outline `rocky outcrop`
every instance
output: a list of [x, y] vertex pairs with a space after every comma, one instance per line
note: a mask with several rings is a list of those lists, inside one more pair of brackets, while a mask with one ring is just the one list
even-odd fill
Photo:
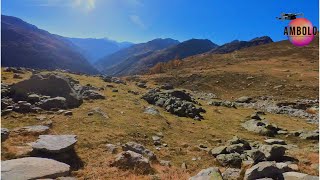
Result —
[[151, 160], [156, 160], [157, 158], [155, 154], [153, 152], [146, 148], [142, 145], [135, 142], [128, 142], [123, 145], [122, 144], [122, 148], [124, 151], [128, 151], [129, 150], [146, 156]]
[[175, 90], [170, 90], [162, 91], [162, 92], [158, 89], [153, 89], [146, 93], [142, 98], [142, 99], [146, 100], [149, 104], [153, 104], [162, 107], [167, 111], [173, 114], [183, 117], [190, 117], [199, 120], [203, 118], [201, 114], [199, 113], [203, 113], [206, 111], [202, 108], [197, 108], [195, 105], [197, 102], [187, 93], [183, 91]]

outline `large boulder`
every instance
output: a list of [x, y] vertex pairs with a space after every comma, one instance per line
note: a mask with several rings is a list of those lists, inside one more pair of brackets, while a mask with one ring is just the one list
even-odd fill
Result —
[[66, 99], [66, 103], [68, 108], [72, 108], [80, 106], [82, 103], [82, 99], [81, 97], [74, 88], [76, 81], [61, 75], [50, 73], [45, 75], [38, 74], [31, 76], [31, 78], [27, 80], [21, 81], [17, 83], [12, 85], [10, 89], [12, 95], [15, 100], [27, 100], [29, 94], [33, 93], [34, 94], [44, 95], [52, 97], [63, 97]]
[[223, 180], [220, 170], [216, 167], [212, 167], [205, 169], [201, 170], [198, 174], [188, 179], [191, 180]]
[[16, 159], [4, 161], [1, 162], [1, 179], [4, 180], [28, 180], [32, 179], [51, 178], [56, 178], [64, 176], [68, 176], [70, 172], [70, 166], [66, 164], [50, 159], [45, 158], [29, 157], [25, 157], [27, 158]]
[[121, 153], [117, 155], [115, 160], [110, 164], [113, 166], [117, 167], [121, 169], [126, 169], [124, 170], [130, 169], [134, 170], [138, 173], [144, 174], [148, 174], [153, 172], [153, 170], [150, 164], [148, 159], [142, 156], [141, 154], [129, 150], [127, 151], [121, 152]]
[[38, 151], [50, 153], [60, 153], [73, 149], [74, 146], [76, 142], [77, 142], [76, 135], [40, 135], [38, 140], [35, 142], [33, 142], [28, 144], [32, 146], [33, 150]]
[[216, 147], [212, 149], [209, 153], [215, 157], [221, 154], [225, 154], [228, 152], [226, 150], [227, 146], [218, 146], [220, 147]]
[[302, 132], [299, 136], [301, 139], [312, 140], [319, 140], [319, 132], [317, 131], [306, 131]]
[[257, 164], [246, 170], [244, 180], [254, 180], [264, 178], [282, 179], [282, 171], [277, 167], [275, 162], [265, 161]]

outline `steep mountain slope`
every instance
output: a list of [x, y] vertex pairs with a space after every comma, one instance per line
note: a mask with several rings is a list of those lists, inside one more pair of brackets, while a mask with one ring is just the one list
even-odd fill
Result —
[[131, 57], [119, 64], [112, 67], [107, 73], [115, 75], [129, 75], [143, 73], [147, 72], [149, 68], [160, 62], [167, 62], [174, 59], [182, 59], [190, 56], [199, 54], [210, 51], [212, 49], [219, 46], [206, 39], [192, 39], [183, 42], [174, 46], [161, 50], [150, 53], [146, 53], [141, 55]]
[[273, 41], [270, 37], [266, 36], [261, 37], [255, 38], [249, 41], [242, 41], [236, 40], [229, 43], [227, 43], [212, 50], [211, 53], [218, 54], [222, 54], [231, 52], [245, 48], [246, 48], [259, 45], [265, 44], [273, 42]]
[[27, 67], [39, 69], [67, 69], [72, 71], [92, 74], [99, 73], [96, 69], [91, 66], [88, 62], [81, 54], [74, 50], [74, 45], [70, 42], [62, 37], [37, 28], [36, 26], [29, 24], [18, 18], [9, 16], [2, 15], [1, 18], [1, 52], [2, 66], [8, 66]]
[[96, 67], [101, 71], [107, 74], [111, 67], [112, 66], [120, 63], [131, 57], [140, 55], [154, 51], [159, 50], [175, 45], [179, 43], [179, 41], [168, 38], [166, 39], [162, 39], [158, 38], [160, 39], [155, 39], [145, 43], [136, 44], [129, 47], [116, 52], [103, 58], [99, 60], [95, 64]]
[[97, 60], [103, 57], [113, 53], [120, 50], [121, 49], [126, 48], [132, 45], [133, 45], [133, 43], [127, 42], [118, 42], [104, 38], [99, 39], [91, 38], [66, 38], [69, 40], [74, 44], [80, 48], [80, 53], [84, 55], [90, 63], [94, 64]]

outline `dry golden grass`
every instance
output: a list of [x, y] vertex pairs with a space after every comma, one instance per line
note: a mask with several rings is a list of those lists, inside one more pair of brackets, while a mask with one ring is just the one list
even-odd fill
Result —
[[[153, 164], [158, 176], [162, 179], [186, 179], [192, 175], [196, 174], [201, 169], [217, 165], [213, 157], [195, 147], [202, 143], [210, 147], [219, 146], [215, 139], [220, 139], [223, 143], [231, 138], [235, 135], [249, 140], [262, 141], [266, 138], [244, 130], [240, 125], [248, 115], [252, 114], [255, 110], [246, 108], [233, 109], [209, 106], [203, 101], [199, 101], [207, 111], [204, 115], [204, 121], [195, 121], [189, 118], [179, 117], [173, 115], [158, 107], [161, 115], [155, 116], [143, 113], [144, 107], [149, 106], [145, 101], [141, 99], [141, 95], [134, 95], [128, 93], [128, 90], [138, 91], [142, 94], [148, 90], [135, 87], [134, 82], [128, 82], [128, 85], [114, 84], [115, 88], [110, 88], [106, 87], [101, 93], [108, 97], [104, 100], [86, 101], [78, 108], [72, 109], [73, 116], [45, 114], [48, 118], [50, 116], [54, 126], [50, 129], [49, 134], [74, 134], [78, 136], [78, 141], [75, 147], [77, 154], [84, 163], [84, 167], [71, 173], [80, 179], [153, 179], [152, 175], [147, 176], [137, 175], [130, 171], [123, 171], [110, 166], [110, 161], [113, 161], [114, 155], [106, 152], [105, 144], [110, 143], [124, 143], [130, 141], [135, 141], [144, 145], [156, 153], [157, 157], [164, 160], [170, 160], [173, 165], [173, 168], [168, 168], [162, 167], [157, 164]], [[312, 130], [317, 128], [317, 126], [308, 124], [302, 119], [295, 118], [279, 115], [267, 114], [265, 117], [272, 122], [283, 128], [290, 130], [308, 129]], [[2, 118], [2, 126], [11, 129], [28, 125], [42, 124], [35, 119], [36, 114], [21, 114], [13, 113]], [[2, 160], [14, 158], [16, 153], [15, 147], [33, 141], [38, 137], [12, 135], [9, 139], [2, 144]], [[108, 84], [96, 77], [90, 77], [81, 75], [67, 74], [84, 84], [90, 84], [97, 87], [104, 87]], [[153, 145], [151, 136], [158, 132], [164, 133], [163, 143], [167, 143], [168, 147], [157, 151]], [[294, 143], [300, 148], [314, 145], [315, 141], [309, 141], [292, 138], [283, 137], [281, 137], [289, 143]], [[98, 115], [87, 116], [87, 114], [93, 107], [98, 107], [103, 111], [107, 113], [110, 118], [106, 119]], [[288, 152], [295, 154], [297, 159], [302, 159], [309, 158], [309, 150], [304, 148], [297, 152]], [[301, 165], [302, 171], [311, 174], [319, 174]], [[183, 162], [186, 162], [188, 169], [183, 171], [180, 167]], [[201, 157], [201, 161], [192, 161], [192, 157]], [[151, 87], [156, 86], [152, 80], [147, 83]], [[15, 82], [9, 78], [3, 82], [10, 83]], [[112, 89], [119, 89], [118, 93], [112, 92]], [[314, 156], [312, 163], [317, 163], [316, 158]], [[186, 143], [189, 147], [185, 148]]]

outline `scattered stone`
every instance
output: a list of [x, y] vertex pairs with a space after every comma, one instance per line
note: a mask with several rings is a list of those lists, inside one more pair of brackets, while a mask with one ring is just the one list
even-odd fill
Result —
[[159, 115], [160, 113], [156, 108], [152, 106], [147, 106], [149, 107], [145, 108], [144, 113], [154, 115]]
[[252, 98], [247, 96], [243, 96], [239, 98], [235, 101], [238, 103], [250, 103], [252, 100]]
[[1, 128], [1, 142], [3, 142], [7, 139], [8, 139], [10, 132], [7, 128]]
[[217, 156], [216, 155], [216, 160], [223, 166], [228, 166], [238, 168], [242, 167], [241, 166], [242, 160], [240, 156], [240, 154], [236, 153], [233, 153], [229, 154], [221, 154]]
[[54, 160], [45, 158], [29, 157], [24, 157], [26, 158], [15, 159], [3, 161], [1, 163], [1, 178], [4, 180], [12, 180], [14, 179], [19, 180], [36, 179], [45, 178], [57, 178], [63, 176], [68, 176], [70, 173], [70, 166], [64, 163], [59, 162]]
[[89, 116], [94, 115], [92, 114], [96, 113], [101, 116], [105, 119], [109, 119], [110, 117], [106, 114], [108, 113], [106, 113], [99, 108], [100, 107], [96, 107], [92, 109], [93, 110], [89, 112], [88, 115]]
[[161, 138], [158, 136], [152, 136], [153, 141], [155, 146], [157, 146], [161, 145]]
[[298, 136], [302, 139], [311, 140], [319, 140], [319, 132], [313, 131], [305, 131], [307, 132], [303, 132]]
[[128, 151], [129, 150], [137, 153], [142, 154], [146, 156], [151, 160], [155, 160], [157, 159], [155, 154], [151, 151], [148, 149], [147, 149], [142, 145], [135, 142], [129, 142], [125, 143], [122, 147], [122, 148], [124, 151]]
[[113, 89], [112, 92], [119, 92], [118, 89]]
[[171, 167], [171, 162], [169, 161], [164, 160], [160, 160], [160, 163], [159, 161], [160, 165], [168, 167]]
[[89, 100], [92, 99], [105, 99], [105, 96], [98, 92], [93, 90], [86, 90], [84, 91], [83, 91], [81, 95], [82, 95], [83, 99]]
[[282, 171], [276, 167], [276, 166], [275, 162], [265, 161], [257, 164], [246, 170], [244, 180], [254, 180], [262, 178], [266, 178], [281, 179], [282, 175]]
[[142, 82], [139, 82], [135, 84], [137, 85], [137, 86], [141, 88], [146, 88], [146, 86], [147, 88], [146, 83]]
[[169, 90], [174, 89], [173, 85], [169, 84], [170, 83], [167, 83], [163, 84], [160, 88], [160, 89]]
[[35, 142], [29, 143], [29, 145], [31, 145], [34, 150], [39, 151], [51, 153], [60, 153], [65, 152], [73, 148], [76, 142], [77, 142], [76, 135], [40, 135], [38, 140]]
[[134, 95], [139, 95], [139, 92], [133, 91], [134, 90], [129, 90], [128, 93], [130, 93]]
[[251, 149], [253, 150], [249, 150], [245, 151], [246, 155], [254, 161], [254, 164], [257, 164], [258, 162], [265, 161], [266, 159], [265, 155], [264, 153], [257, 149]]
[[216, 101], [211, 101], [207, 104], [209, 105], [216, 106], [221, 106], [229, 108], [235, 108], [236, 110], [236, 104], [234, 102], [228, 101], [214, 100]]
[[13, 77], [15, 79], [22, 79], [22, 76], [18, 74], [14, 74]]
[[237, 153], [242, 154], [244, 150], [244, 145], [242, 144], [235, 144], [228, 146], [226, 149], [226, 151], [229, 153]]
[[229, 139], [227, 143], [231, 145], [240, 144], [242, 144], [244, 149], [246, 150], [250, 150], [251, 148], [249, 142], [243, 139], [238, 137], [239, 136], [234, 136], [230, 141]]
[[37, 120], [42, 121], [46, 119], [47, 117], [44, 115], [38, 115], [40, 116], [36, 116], [36, 118]]
[[221, 154], [225, 154], [228, 152], [226, 150], [227, 146], [218, 146], [220, 147], [213, 148], [210, 152], [210, 154], [214, 156], [215, 157]]
[[216, 167], [212, 167], [205, 169], [201, 170], [198, 174], [188, 179], [191, 180], [212, 180], [210, 179], [215, 180], [223, 180], [223, 178], [222, 178], [220, 170]]
[[181, 168], [186, 170], [187, 169], [187, 165], [184, 161], [181, 166]]
[[64, 114], [66, 116], [72, 116], [73, 114], [73, 112], [71, 111], [65, 111]]
[[113, 154], [115, 154], [117, 152], [118, 148], [116, 145], [112, 144], [106, 144], [106, 147], [107, 151]]
[[268, 139], [264, 141], [266, 142], [266, 143], [270, 145], [277, 144], [282, 145], [286, 145], [285, 141], [280, 139]]
[[278, 133], [276, 132], [280, 129], [274, 125], [270, 124], [266, 121], [261, 121], [253, 119], [251, 119], [242, 124], [242, 128], [243, 126], [246, 130], [257, 133], [262, 135], [271, 136], [271, 137]]
[[276, 145], [262, 145], [259, 149], [260, 151], [264, 153], [267, 160], [281, 160], [283, 157], [287, 148], [283, 147], [285, 146], [274, 144]]
[[316, 176], [312, 176], [307, 174], [296, 172], [286, 172], [282, 174], [284, 179], [287, 180], [319, 180], [319, 177]]
[[223, 179], [228, 180], [237, 180], [239, 179], [241, 170], [240, 169], [232, 168], [227, 168], [222, 174]]
[[142, 155], [132, 151], [128, 150], [128, 151], [121, 152], [121, 153], [117, 155], [115, 161], [110, 165], [117, 167], [121, 169], [126, 169], [124, 170], [131, 169], [137, 172], [135, 173], [148, 174], [153, 172], [153, 171], [152, 167], [151, 167], [148, 159], [142, 156]]

